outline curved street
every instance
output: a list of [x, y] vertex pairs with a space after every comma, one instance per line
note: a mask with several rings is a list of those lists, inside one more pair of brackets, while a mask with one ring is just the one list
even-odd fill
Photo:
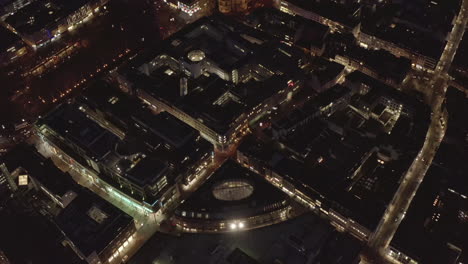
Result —
[[447, 124], [448, 114], [444, 106], [445, 96], [450, 77], [447, 75], [456, 52], [464, 34], [468, 19], [468, 0], [463, 0], [460, 11], [456, 19], [444, 50], [431, 80], [427, 86], [427, 93], [431, 99], [430, 105], [432, 110], [431, 121], [423, 146], [404, 177], [391, 202], [388, 206], [377, 228], [369, 240], [370, 255], [367, 260], [373, 263], [389, 262], [389, 246], [413, 199], [430, 166], [443, 139], [447, 128]]

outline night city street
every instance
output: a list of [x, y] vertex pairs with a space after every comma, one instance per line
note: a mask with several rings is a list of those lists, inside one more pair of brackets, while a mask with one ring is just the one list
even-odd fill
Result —
[[0, 264], [194, 264], [468, 264], [468, 39], [468, 0], [0, 0]]

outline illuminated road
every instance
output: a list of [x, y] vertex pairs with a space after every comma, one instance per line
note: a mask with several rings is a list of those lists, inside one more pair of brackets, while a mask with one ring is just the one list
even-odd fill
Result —
[[423, 146], [404, 177], [391, 202], [387, 208], [377, 228], [371, 237], [368, 244], [370, 249], [366, 258], [363, 262], [377, 263], [388, 262], [388, 248], [392, 239], [405, 215], [426, 173], [429, 168], [445, 134], [448, 114], [444, 106], [445, 95], [449, 79], [447, 74], [457, 50], [466, 28], [468, 17], [468, 0], [463, 0], [461, 8], [451, 32], [447, 43], [443, 53], [434, 73], [432, 79], [428, 85], [428, 93], [432, 110], [431, 122]]

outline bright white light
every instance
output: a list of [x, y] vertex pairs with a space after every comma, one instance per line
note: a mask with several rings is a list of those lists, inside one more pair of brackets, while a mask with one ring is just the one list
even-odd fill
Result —
[[233, 224], [230, 224], [230, 229], [234, 230], [235, 228], [236, 230], [237, 226], [235, 223], [231, 223]]
[[239, 228], [244, 228], [244, 223], [240, 222], [238, 225]]

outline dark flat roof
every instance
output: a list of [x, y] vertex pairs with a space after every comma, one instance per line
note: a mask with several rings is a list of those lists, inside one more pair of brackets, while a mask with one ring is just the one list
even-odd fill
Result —
[[21, 34], [32, 34], [41, 30], [46, 28], [64, 16], [63, 10], [58, 6], [54, 4], [46, 5], [47, 2], [43, 0], [38, 0], [24, 7], [12, 15], [8, 16], [5, 22], [13, 27], [17, 31]]
[[[352, 168], [355, 167], [369, 148], [347, 147], [339, 142], [339, 138], [334, 140], [328, 139], [325, 145], [334, 146], [330, 153], [317, 152], [323, 158], [323, 162], [318, 162], [317, 156], [307, 159], [296, 159], [286, 152], [275, 149], [271, 150], [271, 144], [267, 144], [263, 143], [264, 147], [260, 148], [254, 142], [259, 140], [252, 138], [242, 144], [239, 149], [243, 153], [247, 153], [258, 160], [293, 184], [295, 187], [311, 197], [322, 200], [322, 206], [331, 207], [345, 216], [349, 216], [364, 225], [370, 228], [374, 228], [378, 223], [382, 214], [385, 209], [380, 199], [359, 200], [352, 194], [346, 191], [345, 189], [349, 181], [347, 178], [352, 172]], [[258, 158], [258, 152], [264, 152], [266, 157]], [[341, 206], [339, 207], [333, 206], [337, 203]], [[251, 149], [253, 144], [256, 149]], [[319, 197], [324, 196], [325, 200]]]
[[190, 140], [194, 138], [198, 132], [186, 124], [166, 112], [163, 112], [155, 115], [148, 113], [137, 114], [132, 117], [138, 124], [143, 126], [149, 129], [154, 133], [159, 136], [172, 145], [178, 148], [181, 147]]
[[56, 22], [77, 10], [89, 2], [96, 1], [94, 0], [54, 0], [50, 1], [46, 0], [35, 0], [30, 4], [22, 8], [15, 13], [7, 17], [5, 22], [10, 25], [21, 34], [32, 34], [43, 29], [49, 30], [54, 28], [48, 28]]
[[[271, 37], [267, 40], [254, 44], [246, 40], [241, 36], [252, 33], [253, 29], [240, 23], [230, 23], [226, 18], [215, 16], [201, 19], [178, 32], [165, 42], [165, 46], [157, 53], [171, 57], [176, 61], [187, 63], [187, 53], [194, 50], [202, 50], [210, 60], [224, 72], [230, 74], [232, 69], [239, 69], [239, 76], [244, 76], [243, 72], [250, 71], [253, 77], [246, 83], [235, 83], [221, 79], [214, 73], [201, 75], [195, 79], [178, 69], [172, 69], [166, 65], [150, 66], [152, 72], [145, 72], [141, 70], [129, 70], [124, 73], [137, 90], [142, 90], [158, 100], [176, 107], [195, 119], [201, 120], [205, 125], [219, 134], [224, 134], [228, 131], [239, 116], [250, 111], [256, 105], [287, 87], [288, 81], [297, 79], [302, 76], [302, 72], [298, 67], [299, 62], [303, 55], [303, 51], [279, 42]], [[181, 78], [187, 78], [188, 95], [181, 96], [180, 88]], [[232, 61], [228, 57], [233, 57], [232, 63], [224, 63], [223, 60]], [[151, 65], [151, 58], [145, 61]], [[134, 67], [139, 69], [144, 63]]]
[[86, 114], [80, 111], [77, 104], [71, 103], [64, 103], [51, 112], [38, 123], [40, 124], [44, 124], [48, 126], [57, 133], [82, 149], [87, 152], [90, 157], [94, 159], [101, 159], [112, 150], [119, 139], [113, 134], [100, 126], [86, 116]]
[[1, 221], [0, 230], [1, 235], [0, 244], [1, 249], [12, 263], [56, 263], [79, 264], [85, 263], [69, 247], [65, 247], [60, 243], [63, 239], [63, 233], [48, 219], [31, 208], [27, 202], [16, 197], [2, 202], [2, 209], [0, 209], [0, 217]]
[[462, 250], [458, 262], [464, 262], [468, 260], [468, 252], [465, 250], [468, 245], [466, 238], [468, 234], [468, 224], [464, 215], [468, 209], [466, 199], [457, 194], [450, 191], [447, 185], [447, 177], [451, 172], [432, 165], [412, 202], [412, 203], [396, 233], [392, 243], [416, 258], [422, 263], [453, 263], [455, 252], [448, 247], [448, 242]]
[[355, 16], [355, 13], [360, 9], [360, 5], [356, 3], [345, 5], [340, 4], [333, 1], [327, 0], [323, 1], [303, 0], [288, 0], [288, 2], [301, 8], [308, 11], [311, 11], [324, 17], [341, 23], [351, 28], [355, 26], [359, 23], [358, 17]]
[[166, 49], [167, 53], [177, 59], [186, 57], [189, 52], [195, 50], [200, 50], [204, 52], [208, 58], [224, 69], [230, 69], [250, 55], [252, 45], [230, 29], [220, 20], [214, 20], [211, 18], [202, 18], [196, 22], [185, 27], [166, 41]]
[[[345, 105], [330, 116], [324, 116], [310, 117], [321, 108], [350, 93], [349, 82], [344, 84], [335, 86], [323, 92], [316, 97], [311, 99], [296, 111], [292, 112], [283, 123], [282, 119], [276, 126], [285, 131], [270, 142], [249, 135], [239, 147], [238, 151], [246, 154], [263, 166], [270, 168], [290, 181], [296, 188], [313, 197], [324, 195], [329, 207], [338, 202], [342, 207], [334, 209], [345, 215], [350, 216], [371, 229], [376, 226], [397, 185], [398, 179], [410, 165], [423, 136], [417, 128], [405, 134], [389, 135], [382, 130], [382, 125], [373, 119], [366, 120], [359, 117], [355, 111]], [[399, 157], [398, 162], [389, 162], [384, 166], [379, 167], [373, 172], [366, 176], [376, 181], [371, 189], [362, 195], [362, 200], [346, 190], [352, 182], [350, 177], [358, 167], [367, 153], [384, 142], [407, 154]], [[361, 102], [369, 101], [369, 105], [377, 102], [382, 95], [402, 104], [420, 110], [408, 115], [410, 120], [418, 118], [422, 124], [428, 113], [418, 102], [406, 99], [403, 94], [389, 90], [369, 82], [371, 91], [357, 100]], [[344, 134], [336, 134], [332, 127], [323, 124], [332, 124], [344, 129]], [[385, 139], [367, 137], [369, 132], [386, 137]], [[311, 120], [303, 122], [307, 117]], [[378, 187], [385, 184], [386, 188]], [[410, 140], [412, 144], [405, 144]]]
[[376, 72], [379, 77], [384, 78], [390, 78], [397, 83], [401, 83], [411, 68], [411, 60], [403, 57], [396, 57], [390, 53], [384, 50], [369, 50], [361, 48], [355, 45], [352, 45], [347, 47], [346, 51], [342, 55], [352, 58], [364, 63], [368, 67], [372, 70]]
[[[455, 14], [437, 14], [439, 11], [446, 12], [445, 6], [451, 2], [460, 2], [458, 1], [439, 1], [438, 5], [429, 8], [426, 6], [432, 6], [426, 1], [419, 1], [412, 3], [409, 1], [401, 1], [401, 3], [389, 4], [379, 8], [374, 11], [368, 10], [362, 24], [361, 30], [364, 32], [416, 52], [422, 55], [438, 60], [441, 55], [446, 42], [445, 38], [451, 28], [451, 21]], [[413, 7], [407, 7], [413, 5]]]
[[[88, 255], [95, 251], [99, 254], [124, 228], [134, 223], [131, 217], [90, 191], [84, 190], [64, 209], [60, 213], [55, 220], [57, 224], [65, 234], [83, 254]], [[97, 214], [93, 218], [90, 216]]]
[[143, 187], [148, 184], [153, 184], [166, 173], [168, 172], [168, 165], [162, 161], [152, 158], [143, 158], [141, 161], [126, 173], [127, 178], [130, 178], [134, 182], [138, 184]]
[[0, 28], [0, 40], [1, 38], [0, 45], [0, 53], [5, 52], [10, 48], [20, 42], [21, 40], [17, 35], [8, 30], [2, 26]]
[[[132, 79], [137, 82], [137, 87], [146, 91], [156, 98], [169, 103], [180, 109], [194, 118], [199, 118], [203, 120], [206, 125], [218, 133], [223, 134], [227, 132], [231, 127], [233, 121], [248, 110], [274, 94], [282, 88], [286, 87], [288, 79], [284, 76], [279, 76], [275, 75], [268, 79], [260, 82], [252, 81], [245, 84], [233, 85], [217, 77], [206, 77], [202, 76], [197, 79], [188, 78], [189, 93], [185, 96], [180, 96], [179, 79], [175, 76], [168, 76], [163, 72], [164, 68], [152, 73], [153, 77], [142, 76]], [[222, 103], [215, 103], [221, 96], [229, 93], [228, 99]], [[234, 96], [237, 100], [233, 100]]]
[[[138, 114], [142, 107], [141, 102], [124, 93], [124, 92], [104, 81], [99, 80], [84, 91], [82, 96], [78, 98], [78, 102], [82, 102], [94, 110], [104, 113], [111, 122], [118, 120], [130, 121], [129, 120], [133, 114]], [[120, 125], [119, 121], [116, 125]]]
[[68, 174], [63, 172], [56, 167], [50, 159], [47, 159], [37, 152], [33, 146], [23, 145], [19, 145], [7, 153], [0, 161], [5, 163], [10, 172], [20, 167], [24, 169], [28, 175], [39, 181], [43, 185], [51, 192], [55, 195], [62, 196], [68, 192], [68, 191], [76, 189], [76, 184]]

